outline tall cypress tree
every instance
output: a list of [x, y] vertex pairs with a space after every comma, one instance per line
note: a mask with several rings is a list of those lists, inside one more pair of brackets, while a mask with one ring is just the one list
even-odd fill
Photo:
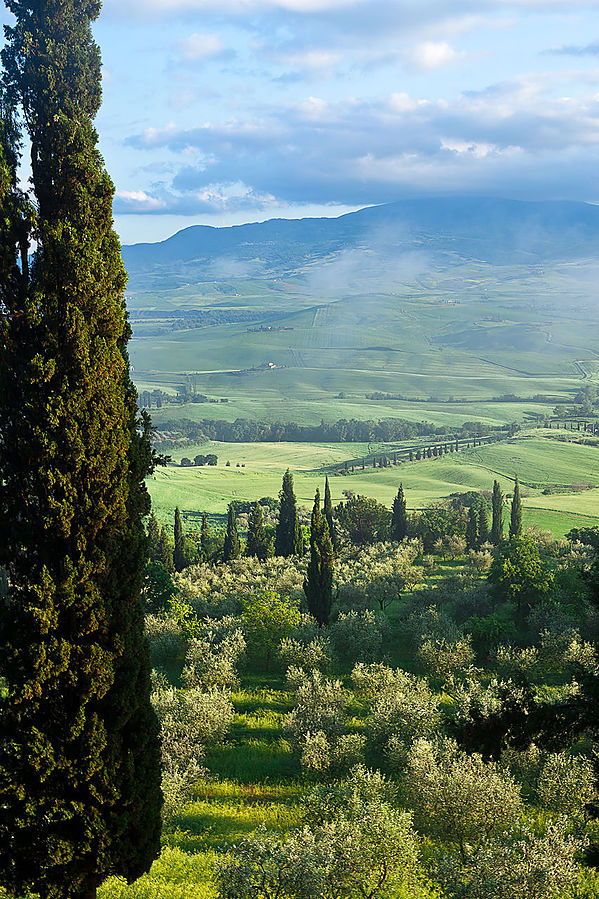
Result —
[[476, 549], [478, 544], [478, 516], [474, 507], [470, 505], [468, 512], [468, 519], [466, 527], [466, 545], [469, 550]]
[[208, 560], [211, 552], [212, 532], [208, 522], [207, 516], [204, 514], [202, 518], [201, 533], [201, 548], [205, 559]]
[[492, 503], [492, 525], [490, 539], [494, 545], [499, 545], [503, 538], [503, 495], [499, 483], [496, 479], [493, 484]]
[[149, 518], [147, 527], [148, 545], [148, 553], [151, 561], [156, 561], [159, 553], [160, 539], [160, 525], [154, 513], [152, 512]]
[[288, 468], [283, 477], [282, 488], [279, 494], [280, 499], [279, 518], [276, 530], [275, 541], [275, 555], [287, 557], [302, 553], [302, 539], [293, 484], [293, 477]]
[[[0, 327], [0, 564], [9, 571], [10, 593], [1, 610], [0, 672], [7, 680], [8, 696], [0, 703], [0, 883], [18, 895], [29, 890], [46, 899], [91, 899], [106, 875], [121, 875], [131, 881], [148, 869], [160, 848], [160, 750], [156, 718], [150, 704], [150, 668], [140, 600], [147, 545], [142, 519], [151, 509], [143, 481], [153, 465], [147, 416], [140, 421], [125, 348], [130, 334], [123, 300], [126, 277], [112, 220], [113, 187], [99, 154], [93, 122], [101, 99], [100, 56], [90, 28], [99, 11], [99, 0], [6, 0], [16, 19], [2, 54], [9, 101], [21, 105], [31, 145], [32, 178], [37, 214], [33, 231], [27, 231], [31, 217], [16, 188], [16, 138], [5, 110], [4, 145], [0, 161], [0, 305], [4, 313]], [[34, 263], [28, 268], [28, 238], [35, 239]]]
[[248, 532], [246, 548], [246, 556], [251, 557], [256, 557], [264, 561], [272, 552], [271, 545], [265, 530], [262, 508], [257, 501], [248, 519]]
[[522, 536], [522, 511], [520, 489], [518, 475], [515, 479], [514, 491], [511, 508], [511, 513], [509, 533], [509, 538]]
[[241, 547], [238, 533], [234, 508], [233, 503], [228, 506], [228, 515], [227, 528], [224, 542], [223, 553], [223, 561], [229, 561], [237, 559], [241, 556]]
[[489, 538], [489, 526], [487, 514], [487, 511], [483, 502], [481, 502], [478, 513], [478, 538], [477, 542], [479, 547], [488, 542]]
[[402, 483], [400, 483], [397, 495], [393, 502], [392, 510], [391, 533], [392, 539], [400, 542], [407, 536], [408, 530], [408, 525], [407, 508]]
[[179, 572], [183, 570], [186, 564], [184, 540], [185, 541], [180, 511], [176, 506], [174, 517], [174, 541], [173, 562], [175, 571]]
[[320, 493], [317, 489], [311, 520], [310, 547], [310, 559], [304, 584], [304, 590], [309, 611], [321, 626], [328, 625], [332, 602], [332, 591], [334, 564], [334, 556], [332, 544], [328, 530], [328, 524], [325, 516], [321, 514], [320, 505]]
[[325, 478], [325, 488], [323, 510], [328, 524], [329, 534], [334, 551], [336, 552], [338, 548], [338, 539], [333, 517], [333, 509], [330, 488], [328, 480], [328, 475]]

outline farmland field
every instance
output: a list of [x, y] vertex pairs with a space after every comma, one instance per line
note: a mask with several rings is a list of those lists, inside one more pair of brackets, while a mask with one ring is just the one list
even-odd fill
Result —
[[[484, 446], [435, 459], [402, 463], [382, 469], [358, 465], [353, 473], [330, 476], [333, 503], [340, 502], [346, 489], [370, 496], [390, 505], [400, 481], [404, 484], [409, 508], [418, 508], [454, 493], [469, 490], [489, 490], [497, 477], [505, 493], [510, 494], [516, 473], [522, 483], [525, 524], [535, 524], [560, 536], [581, 520], [599, 524], [599, 448], [556, 439], [556, 432], [534, 431], [504, 442]], [[331, 465], [359, 459], [367, 452], [384, 453], [385, 444], [300, 444], [213, 443], [189, 446], [172, 452], [174, 459], [212, 451], [219, 457], [217, 467], [183, 468], [172, 466], [158, 469], [148, 483], [154, 506], [160, 519], [170, 520], [175, 507], [194, 512], [224, 513], [231, 499], [254, 500], [264, 496], [277, 496], [285, 469], [289, 467], [294, 475], [296, 494], [301, 505], [311, 505], [316, 487], [320, 486]], [[543, 495], [542, 491], [550, 488], [576, 491]]]

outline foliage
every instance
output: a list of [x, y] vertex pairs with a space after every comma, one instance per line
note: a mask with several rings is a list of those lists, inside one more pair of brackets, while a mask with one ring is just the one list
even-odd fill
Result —
[[308, 610], [321, 626], [328, 624], [331, 610], [334, 566], [334, 554], [326, 517], [320, 513], [320, 495], [317, 489], [311, 518], [310, 541], [310, 557], [304, 587]]
[[522, 806], [519, 789], [511, 775], [493, 762], [485, 762], [479, 754], [469, 755], [459, 749], [456, 743], [445, 738], [436, 744], [424, 739], [417, 740], [409, 753], [404, 781], [406, 796], [413, 810], [416, 826], [424, 832], [458, 846], [463, 861], [478, 851], [483, 844], [497, 835], [512, 829], [518, 820]]
[[264, 525], [262, 509], [258, 502], [256, 502], [250, 514], [248, 522], [248, 533], [246, 547], [246, 555], [256, 557], [263, 561], [272, 554], [271, 542], [268, 538]]
[[344, 726], [344, 712], [348, 698], [339, 680], [331, 680], [323, 675], [316, 669], [302, 677], [297, 686], [294, 699], [294, 707], [285, 720], [285, 726], [296, 746], [301, 748], [309, 736], [321, 732], [328, 741], [339, 736]]
[[400, 542], [404, 540], [408, 534], [409, 521], [408, 519], [406, 502], [402, 483], [400, 483], [397, 495], [394, 499], [392, 509], [391, 530], [390, 535], [393, 540]]
[[489, 574], [489, 582], [494, 585], [499, 595], [509, 602], [515, 602], [520, 622], [525, 612], [547, 595], [553, 582], [553, 576], [541, 560], [538, 549], [532, 538], [525, 536], [515, 536], [501, 546]]
[[366, 737], [361, 734], [344, 734], [338, 737], [331, 743], [324, 732], [319, 731], [314, 734], [308, 734], [302, 746], [301, 761], [302, 770], [309, 774], [319, 776], [337, 776], [348, 773], [351, 768], [363, 762]]
[[352, 543], [359, 545], [367, 545], [387, 538], [391, 520], [391, 514], [388, 508], [374, 499], [365, 496], [359, 495], [350, 497], [343, 505], [338, 508], [338, 520], [347, 533]]
[[282, 487], [279, 496], [280, 501], [279, 512], [279, 518], [276, 531], [275, 542], [275, 555], [286, 557], [303, 554], [303, 542], [301, 533], [293, 484], [293, 476], [288, 468], [283, 477]]
[[295, 638], [286, 638], [282, 640], [278, 648], [278, 655], [284, 667], [294, 666], [309, 671], [315, 669], [326, 671], [331, 665], [331, 645], [328, 636], [318, 635], [308, 642]]
[[470, 636], [466, 636], [454, 641], [450, 642], [443, 638], [434, 640], [430, 639], [424, 641], [418, 651], [418, 658], [426, 674], [446, 681], [460, 672], [464, 672], [473, 664], [475, 656], [472, 648]]
[[241, 618], [243, 629], [249, 646], [260, 654], [265, 660], [266, 670], [269, 670], [272, 657], [282, 640], [293, 632], [299, 625], [301, 620], [298, 604], [289, 597], [284, 597], [271, 590], [265, 590], [261, 594], [257, 594], [244, 600]]
[[509, 535], [510, 539], [520, 537], [522, 534], [522, 511], [519, 481], [517, 475], [514, 484], [514, 490], [511, 508]]
[[[101, 59], [91, 28], [101, 5], [93, 0], [39, 2], [9, 0], [8, 8], [15, 18], [5, 33], [0, 162], [0, 565], [10, 572], [10, 600], [3, 605], [0, 672], [9, 685], [0, 716], [0, 882], [18, 894], [31, 890], [48, 899], [89, 896], [110, 872], [134, 879], [147, 869], [160, 850], [160, 753], [157, 722], [150, 703], [150, 664], [141, 604], [147, 544], [142, 523], [151, 506], [144, 482], [154, 465], [148, 416], [138, 416], [126, 347], [130, 334], [124, 299], [126, 276], [112, 222], [113, 187], [98, 149], [93, 121], [101, 104]], [[16, 186], [20, 147], [31, 148], [31, 200]]]
[[225, 540], [223, 550], [223, 561], [228, 562], [239, 558], [241, 554], [241, 547], [237, 527], [234, 507], [231, 503], [228, 510], [227, 531], [226, 529]]
[[360, 612], [351, 611], [347, 613], [341, 613], [338, 618], [330, 627], [331, 641], [335, 652], [338, 659], [351, 663], [358, 661], [371, 662], [377, 660], [381, 655], [384, 631], [383, 623], [371, 610]]
[[231, 617], [227, 617], [219, 620], [205, 619], [199, 636], [192, 637], [189, 641], [182, 676], [183, 683], [188, 687], [196, 687], [204, 690], [214, 688], [235, 688], [239, 684], [237, 668], [245, 652], [246, 642], [238, 620]]
[[155, 613], [166, 610], [168, 607], [170, 598], [175, 593], [175, 587], [173, 581], [169, 572], [160, 561], [149, 561], [146, 566], [144, 588], [143, 595], [146, 612]]
[[145, 627], [150, 647], [152, 665], [161, 667], [167, 664], [177, 657], [183, 652], [184, 638], [182, 630], [177, 620], [170, 615], [162, 612], [155, 615], [150, 614], [145, 617]]
[[226, 692], [214, 690], [206, 693], [198, 689], [182, 691], [171, 688], [153, 693], [152, 701], [161, 725], [163, 776], [163, 788], [165, 799], [165, 814], [171, 814], [186, 800], [190, 798], [197, 780], [208, 772], [203, 764], [206, 745], [224, 739], [233, 720], [234, 713], [232, 704]]
[[591, 761], [583, 756], [574, 756], [562, 751], [549, 755], [541, 771], [538, 784], [538, 797], [544, 808], [556, 814], [580, 820], [584, 818], [586, 806], [596, 798], [595, 772]]
[[465, 531], [465, 523], [463, 514], [455, 509], [436, 504], [415, 514], [412, 520], [410, 530], [412, 536], [421, 540], [425, 553], [431, 553], [437, 541], [452, 537], [464, 537]]
[[407, 753], [414, 740], [423, 737], [433, 737], [440, 726], [441, 716], [439, 709], [439, 699], [430, 689], [426, 681], [404, 672], [398, 671], [391, 684], [375, 694], [371, 704], [371, 712], [368, 721], [368, 734], [375, 748], [385, 752], [393, 768], [401, 769], [405, 761]]
[[503, 496], [499, 482], [495, 480], [493, 485], [492, 502], [492, 523], [490, 537], [490, 542], [498, 547], [503, 538]]

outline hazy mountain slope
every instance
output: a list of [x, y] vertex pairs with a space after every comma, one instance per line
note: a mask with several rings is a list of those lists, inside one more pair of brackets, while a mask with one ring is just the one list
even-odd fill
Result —
[[318, 262], [332, 259], [352, 249], [371, 252], [382, 258], [391, 258], [398, 253], [425, 252], [435, 265], [477, 260], [494, 264], [519, 264], [587, 257], [599, 253], [599, 207], [575, 202], [530, 202], [483, 198], [436, 198], [406, 201], [368, 208], [333, 219], [275, 220], [226, 228], [192, 226], [159, 243], [124, 246], [123, 252], [132, 288], [164, 287], [230, 278], [281, 276]]

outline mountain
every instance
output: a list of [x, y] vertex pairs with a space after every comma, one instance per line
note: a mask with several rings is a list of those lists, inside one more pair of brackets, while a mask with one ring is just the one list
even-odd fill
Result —
[[446, 266], [462, 262], [479, 261], [495, 265], [516, 264], [534, 264], [591, 257], [599, 254], [599, 206], [576, 202], [555, 201], [533, 202], [488, 198], [467, 198], [445, 197], [401, 201], [381, 206], [368, 207], [336, 218], [275, 219], [264, 222], [221, 228], [192, 225], [161, 242], [123, 246], [123, 254], [130, 278], [130, 287], [172, 287], [208, 281], [248, 277], [268, 278], [288, 275], [353, 250], [384, 258], [413, 253], [426, 253], [432, 264]]

